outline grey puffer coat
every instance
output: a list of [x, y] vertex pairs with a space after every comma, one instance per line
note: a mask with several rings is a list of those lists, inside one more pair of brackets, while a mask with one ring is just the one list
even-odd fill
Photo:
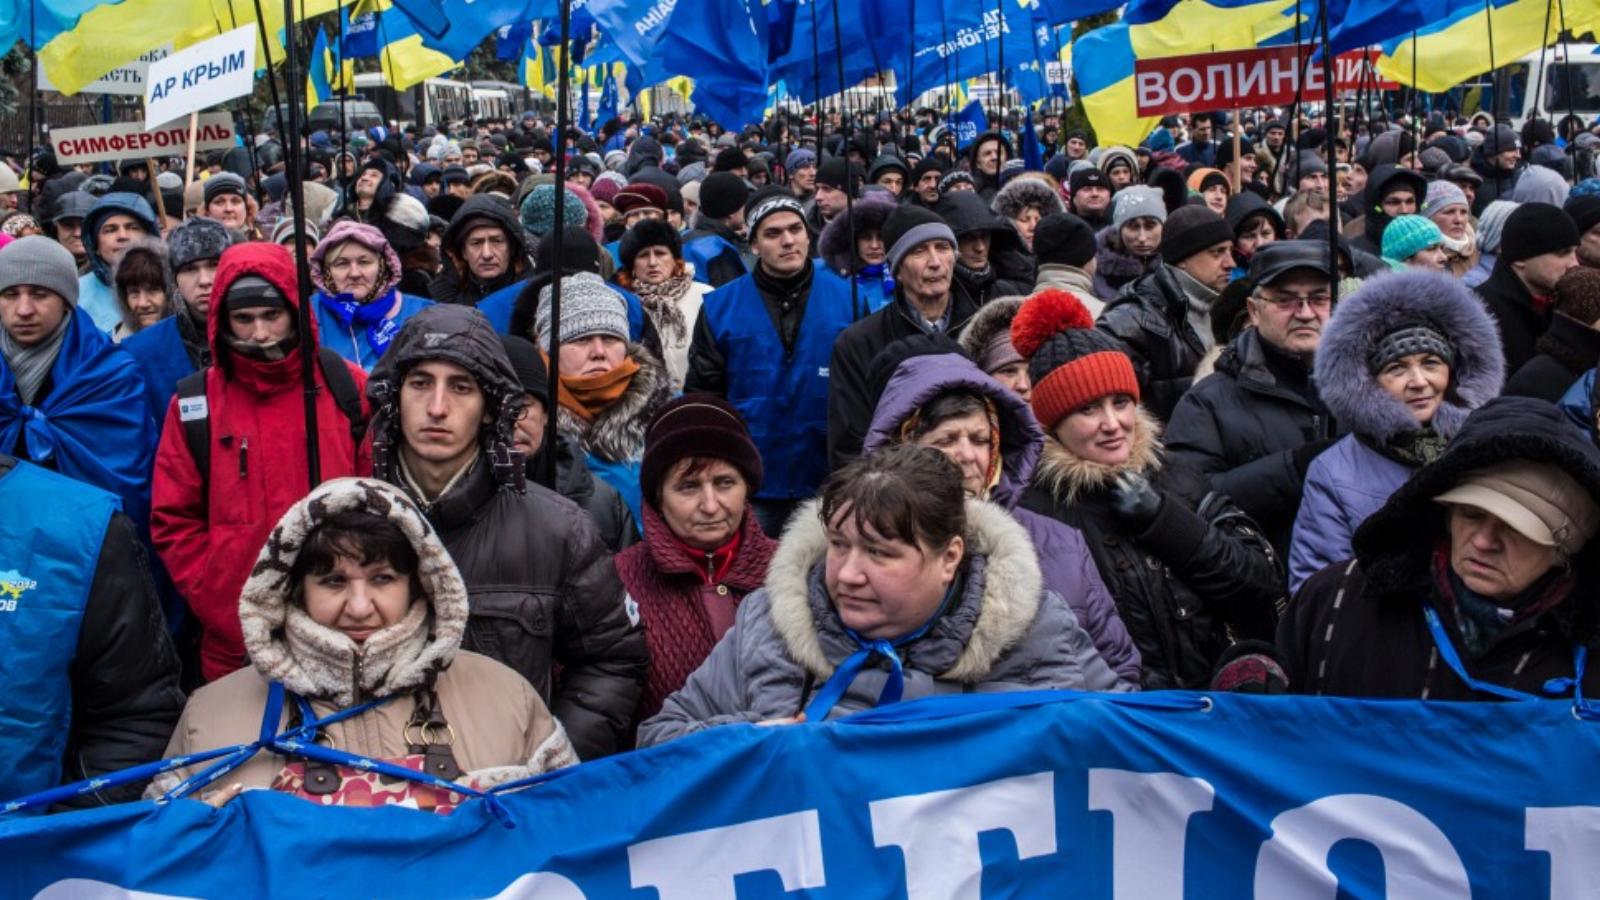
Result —
[[1109, 671], [1097, 663], [1085, 672], [1089, 690], [1116, 690], [1118, 676], [1125, 684], [1124, 689], [1140, 685], [1141, 660], [1080, 531], [1018, 506], [1037, 462], [1046, 437], [1027, 404], [977, 368], [968, 358], [953, 354], [911, 356], [898, 366], [881, 395], [863, 449], [864, 454], [897, 441], [903, 423], [938, 395], [950, 390], [966, 390], [993, 403], [999, 419], [1001, 467], [998, 481], [987, 498], [1009, 511], [1026, 530], [1034, 546], [1046, 587], [1066, 600], [1093, 642]]
[[[1028, 534], [1003, 509], [975, 499], [967, 502], [967, 553], [961, 596], [924, 636], [902, 647], [905, 701], [938, 694], [1045, 689], [1082, 689], [1087, 657], [1095, 652], [1066, 603], [1045, 589]], [[639, 746], [651, 746], [719, 725], [757, 722], [796, 715], [856, 648], [838, 620], [822, 579], [828, 540], [814, 500], [801, 508], [790, 524], [770, 565], [766, 585], [742, 601], [734, 625], [682, 688], [667, 699], [661, 712], [640, 725]], [[870, 665], [860, 673], [830, 714], [840, 716], [874, 706], [888, 678], [886, 669]]]

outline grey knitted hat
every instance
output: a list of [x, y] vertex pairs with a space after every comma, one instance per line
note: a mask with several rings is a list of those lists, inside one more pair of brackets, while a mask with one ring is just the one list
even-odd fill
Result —
[[[621, 296], [596, 273], [581, 272], [562, 278], [560, 337], [564, 341], [576, 340], [595, 334], [607, 334], [627, 342], [630, 336], [626, 305]], [[535, 320], [535, 333], [541, 346], [548, 344], [551, 324], [550, 306], [551, 286], [547, 285], [540, 290]]]
[[31, 285], [49, 290], [61, 296], [73, 307], [77, 306], [79, 278], [76, 263], [71, 253], [56, 241], [41, 235], [33, 235], [16, 240], [0, 250], [0, 291], [19, 285]]
[[216, 197], [225, 194], [232, 194], [242, 197], [249, 196], [244, 178], [230, 172], [221, 172], [206, 179], [204, 183], [203, 199], [207, 205]]
[[1141, 185], [1135, 185], [1124, 188], [1116, 193], [1113, 209], [1113, 225], [1118, 228], [1130, 221], [1140, 218], [1153, 218], [1164, 223], [1168, 212], [1165, 205], [1164, 196], [1159, 189]]
[[192, 262], [208, 259], [217, 260], [232, 243], [232, 238], [225, 226], [217, 220], [206, 217], [193, 217], [186, 220], [169, 232], [167, 239], [170, 264], [174, 273]]

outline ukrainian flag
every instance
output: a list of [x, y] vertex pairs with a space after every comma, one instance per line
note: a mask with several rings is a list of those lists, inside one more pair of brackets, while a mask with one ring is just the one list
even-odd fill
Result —
[[446, 54], [430, 49], [423, 45], [423, 36], [403, 11], [397, 8], [391, 8], [379, 13], [377, 23], [378, 56], [380, 68], [387, 84], [396, 90], [403, 90], [456, 68], [459, 63]]
[[[1410, 33], [1385, 41], [1377, 67], [1382, 74], [1403, 84], [1412, 85], [1414, 65], [1416, 88], [1430, 92], [1442, 92], [1491, 68], [1489, 34], [1493, 35], [1493, 61], [1501, 66], [1555, 42], [1561, 29], [1562, 11], [1555, 0], [1491, 0], [1488, 9], [1484, 0], [1449, 0], [1451, 14], [1417, 31], [1415, 41]], [[1600, 28], [1600, 2], [1565, 2], [1564, 7], [1566, 29], [1576, 35]]]
[[1135, 58], [1127, 22], [1120, 22], [1085, 33], [1074, 42], [1073, 56], [1077, 64], [1074, 70], [1081, 102], [1101, 145], [1136, 146], [1155, 128], [1158, 118], [1140, 118], [1133, 112], [1136, 108], [1134, 77]]

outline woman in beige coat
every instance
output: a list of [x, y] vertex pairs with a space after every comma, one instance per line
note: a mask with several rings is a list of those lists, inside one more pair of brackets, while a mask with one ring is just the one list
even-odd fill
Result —
[[[274, 528], [241, 594], [239, 615], [251, 665], [200, 689], [190, 698], [167, 750], [168, 758], [257, 740], [273, 682], [286, 689], [277, 733], [364, 703], [376, 706], [317, 730], [315, 743], [482, 789], [578, 762], [567, 737], [530, 684], [503, 663], [459, 649], [468, 614], [467, 594], [456, 566], [422, 514], [402, 492], [379, 480], [346, 478], [325, 483], [290, 509]], [[463, 800], [462, 794], [422, 782], [384, 777], [359, 768], [262, 751], [217, 781], [229, 786], [206, 799], [219, 805], [242, 789], [271, 787], [325, 805], [377, 806], [395, 804], [447, 813]], [[159, 797], [206, 766], [159, 775], [146, 795]]]

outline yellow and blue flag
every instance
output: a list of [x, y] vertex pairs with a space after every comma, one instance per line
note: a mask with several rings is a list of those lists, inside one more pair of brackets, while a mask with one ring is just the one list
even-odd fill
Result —
[[1491, 68], [1491, 32], [1493, 60], [1501, 66], [1553, 43], [1558, 37], [1563, 10], [1568, 31], [1580, 34], [1600, 28], [1600, 3], [1566, 2], [1562, 11], [1557, 10], [1558, 0], [1506, 0], [1485, 4], [1485, 0], [1450, 0], [1451, 13], [1415, 31], [1383, 42], [1383, 54], [1375, 65], [1382, 74], [1402, 84], [1412, 85], [1415, 67], [1415, 87], [1428, 92], [1442, 92]]

